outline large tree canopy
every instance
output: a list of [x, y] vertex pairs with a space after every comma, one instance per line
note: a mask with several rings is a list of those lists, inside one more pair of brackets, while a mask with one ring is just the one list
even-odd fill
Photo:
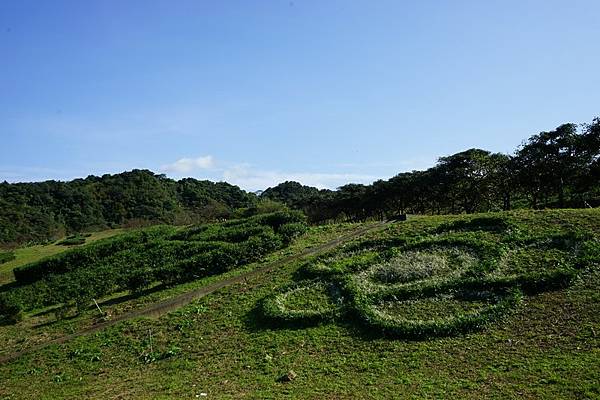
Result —
[[68, 182], [49, 181], [36, 183], [0, 183], [0, 243], [40, 242], [70, 232], [130, 224], [161, 223], [185, 223], [209, 220], [230, 215], [236, 208], [252, 206], [257, 198], [235, 186], [222, 182], [199, 181], [191, 178], [176, 181], [146, 170], [134, 170], [115, 175], [93, 176]]

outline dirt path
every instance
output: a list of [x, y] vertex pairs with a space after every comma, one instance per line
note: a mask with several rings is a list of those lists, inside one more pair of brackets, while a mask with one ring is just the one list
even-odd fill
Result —
[[305, 249], [301, 252], [266, 264], [251, 271], [215, 282], [199, 288], [153, 304], [138, 310], [122, 314], [110, 320], [96, 324], [72, 334], [63, 336], [43, 343], [37, 344], [26, 349], [0, 357], [0, 364], [4, 364], [21, 356], [41, 349], [53, 344], [62, 344], [80, 336], [96, 332], [126, 320], [141, 317], [158, 317], [188, 304], [195, 300], [203, 297], [225, 287], [242, 282], [248, 278], [265, 273], [288, 263], [310, 256], [325, 252], [360, 236], [368, 232], [383, 228], [388, 222], [383, 221], [358, 228], [329, 242], [310, 248]]

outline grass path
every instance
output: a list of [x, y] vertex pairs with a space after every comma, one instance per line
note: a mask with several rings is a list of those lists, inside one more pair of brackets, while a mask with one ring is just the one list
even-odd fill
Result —
[[0, 364], [4, 364], [21, 356], [41, 349], [54, 344], [61, 344], [81, 336], [96, 332], [126, 320], [142, 317], [150, 317], [157, 318], [169, 312], [177, 309], [227, 286], [242, 282], [257, 275], [267, 273], [278, 267], [303, 258], [323, 253], [369, 232], [378, 230], [386, 226], [389, 222], [383, 221], [360, 227], [348, 233], [328, 242], [311, 248], [307, 248], [299, 253], [270, 262], [251, 271], [235, 276], [217, 281], [202, 287], [150, 305], [141, 309], [122, 314], [110, 320], [96, 324], [74, 333], [41, 343], [35, 345], [23, 350], [5, 355], [0, 358]]

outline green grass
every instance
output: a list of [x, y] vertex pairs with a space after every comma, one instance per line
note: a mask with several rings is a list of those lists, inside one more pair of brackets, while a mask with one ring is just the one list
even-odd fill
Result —
[[[0, 265], [0, 284], [6, 283], [15, 279], [11, 271], [16, 268], [68, 250], [73, 246], [61, 245], [55, 245], [63, 240], [62, 239], [49, 244], [31, 246], [20, 248], [14, 250], [15, 259], [6, 263]], [[85, 237], [85, 243], [90, 243], [102, 239], [114, 236], [125, 231], [122, 229], [110, 229], [91, 233]]]
[[339, 287], [337, 285], [317, 280], [315, 281], [302, 281], [285, 287], [267, 298], [262, 302], [260, 312], [265, 321], [265, 325], [270, 323], [275, 326], [279, 326], [287, 324], [296, 325], [307, 325], [316, 324], [336, 318], [341, 313], [343, 300]]
[[379, 286], [384, 286], [398, 284], [408, 284], [439, 277], [449, 278], [456, 277], [472, 267], [476, 262], [476, 258], [472, 255], [459, 249], [433, 249], [429, 251], [409, 251], [403, 252], [387, 261], [372, 266], [366, 270], [357, 275], [366, 285]]
[[[255, 275], [242, 284], [226, 288], [159, 319], [141, 319], [120, 324], [98, 333], [27, 355], [0, 367], [0, 398], [193, 398], [205, 392], [209, 398], [455, 398], [593, 399], [600, 397], [600, 270], [595, 249], [600, 238], [600, 212], [596, 210], [559, 210], [485, 215], [506, 217], [517, 229], [510, 232], [481, 231], [477, 234], [508, 248], [502, 257], [517, 257], [519, 271], [526, 272], [544, 270], [543, 256], [514, 256], [512, 243], [521, 243], [529, 237], [544, 237], [574, 231], [590, 234], [592, 242], [586, 245], [588, 263], [577, 266], [577, 278], [567, 287], [527, 294], [520, 305], [481, 332], [424, 340], [407, 340], [376, 334], [350, 318], [309, 326], [272, 326], [261, 321], [259, 306], [264, 299], [297, 280], [304, 262], [293, 263], [267, 274]], [[28, 318], [18, 326], [0, 326], [0, 341], [10, 350], [86, 326], [94, 316], [94, 310], [75, 319], [33, 328], [36, 319]], [[361, 241], [377, 241], [406, 236], [415, 238], [435, 233], [440, 224], [455, 221], [462, 217], [416, 217], [405, 223], [396, 224], [382, 232], [366, 234]], [[106, 307], [115, 314], [220, 279], [209, 278]], [[346, 227], [331, 226], [312, 230], [290, 248], [270, 257], [275, 258], [339, 235]], [[488, 303], [475, 303], [473, 307], [441, 296], [451, 314], [476, 310]], [[433, 309], [425, 303], [411, 309], [425, 319]], [[279, 382], [278, 378], [291, 369], [298, 375], [292, 382]], [[291, 304], [301, 309], [312, 302], [296, 299]], [[550, 260], [561, 255], [550, 251]], [[321, 303], [320, 292], [313, 299]]]
[[425, 298], [415, 299], [400, 301], [383, 301], [376, 305], [377, 312], [395, 319], [399, 316], [408, 320], [433, 320], [439, 318], [447, 318], [458, 314], [475, 311], [488, 304], [487, 299], [477, 297], [473, 299], [467, 298], [465, 299], [449, 294]]

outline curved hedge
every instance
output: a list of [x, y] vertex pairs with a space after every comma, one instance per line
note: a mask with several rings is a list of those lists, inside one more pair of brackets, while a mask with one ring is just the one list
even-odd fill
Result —
[[[333, 320], [341, 315], [343, 308], [343, 300], [340, 290], [334, 283], [318, 280], [295, 282], [280, 289], [275, 293], [267, 297], [261, 302], [260, 308], [263, 318], [279, 324], [293, 324], [312, 325]], [[297, 303], [295, 308], [292, 303], [294, 299]], [[301, 297], [300, 301], [293, 297]]]
[[352, 254], [346, 258], [328, 257], [321, 257], [303, 264], [301, 268], [301, 273], [308, 277], [319, 277], [323, 278], [336, 276], [360, 270], [384, 259], [384, 255], [373, 251], [365, 251]]
[[[419, 339], [431, 337], [455, 335], [478, 330], [500, 319], [521, 302], [523, 295], [564, 288], [572, 283], [581, 267], [600, 258], [600, 242], [575, 233], [571, 233], [541, 237], [530, 237], [517, 233], [491, 235], [490, 229], [478, 234], [472, 232], [444, 233], [423, 238], [418, 236], [389, 238], [363, 241], [317, 257], [302, 265], [298, 276], [316, 278], [320, 285], [333, 285], [338, 288], [343, 299], [343, 315], [347, 311], [369, 330], [396, 337]], [[309, 324], [332, 319], [330, 314], [317, 310], [290, 311], [285, 305], [284, 295], [312, 283], [298, 283], [284, 288], [264, 300], [261, 307], [263, 315], [274, 321], [298, 324]], [[498, 220], [474, 221], [490, 228]]]
[[[367, 296], [362, 293], [353, 298], [352, 307], [354, 312], [367, 327], [383, 333], [405, 338], [423, 338], [439, 336], [450, 336], [469, 332], [481, 329], [492, 322], [496, 321], [515, 308], [522, 299], [522, 293], [516, 289], [505, 293], [481, 292], [468, 293], [462, 292], [450, 293], [449, 297], [453, 299], [462, 298], [469, 296], [477, 296], [488, 301], [490, 303], [475, 309], [442, 318], [412, 319], [381, 312], [376, 305], [385, 300], [399, 301], [393, 297]], [[425, 298], [418, 298], [422, 301]]]

